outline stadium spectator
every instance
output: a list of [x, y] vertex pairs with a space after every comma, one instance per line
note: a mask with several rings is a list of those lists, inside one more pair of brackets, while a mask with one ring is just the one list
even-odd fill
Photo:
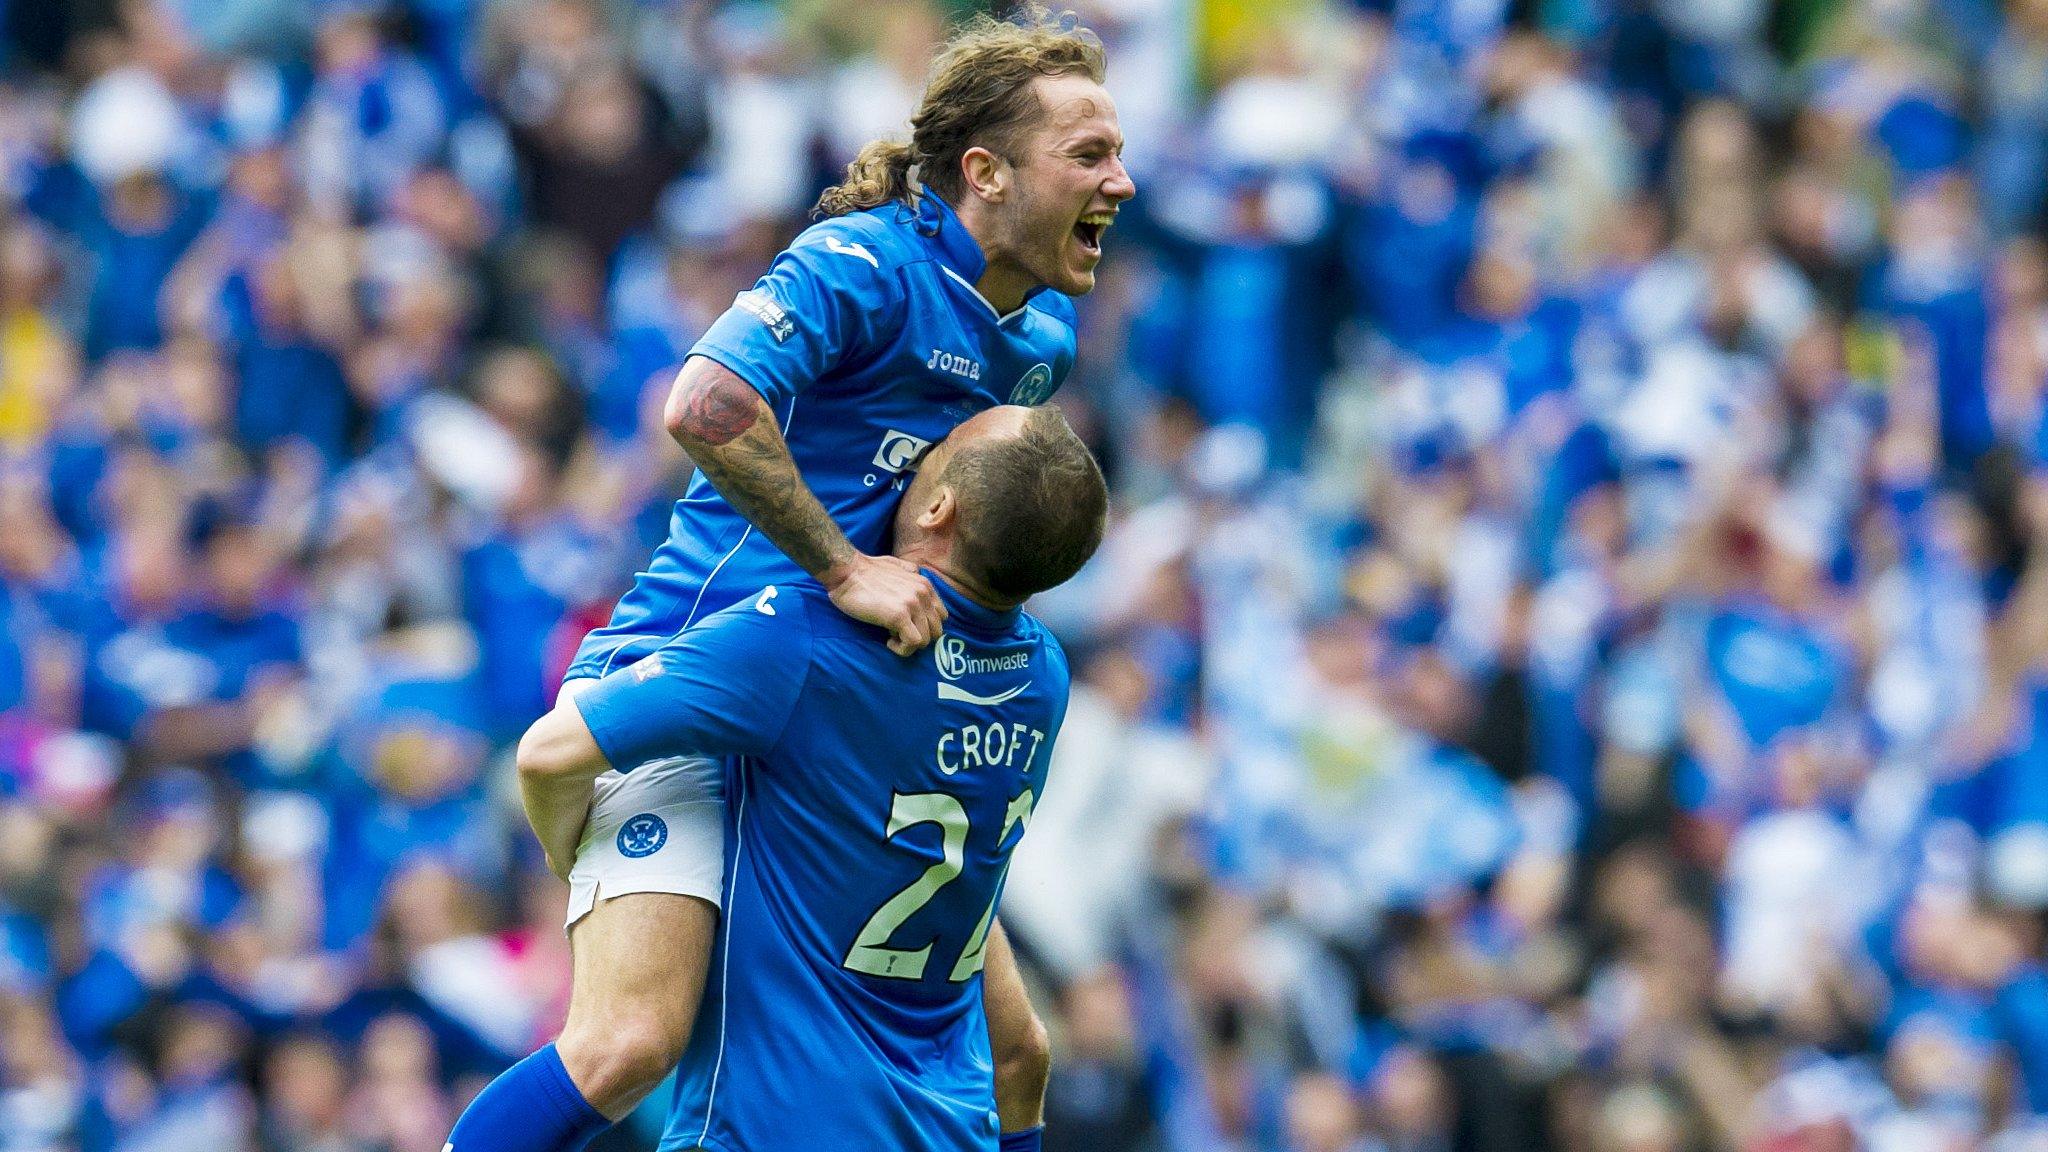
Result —
[[[1082, 670], [1057, 768], [1010, 880], [1006, 917], [1056, 1034], [1046, 1145], [1095, 1152], [2027, 1152], [2048, 1132], [2048, 775], [2048, 183], [2048, 4], [1210, 3], [1076, 0], [1110, 48], [1141, 196], [1122, 213], [1061, 402], [1104, 459], [1117, 513], [1091, 569], [1037, 606]], [[657, 417], [679, 356], [796, 229], [847, 150], [900, 118], [955, 5], [433, 0], [0, 6], [0, 1151], [433, 1152], [470, 1092], [552, 1030], [567, 981], [558, 900], [506, 791], [506, 742], [549, 703], [568, 653], [643, 562], [687, 476]], [[607, 1137], [613, 1150], [652, 1147], [646, 1124]]]

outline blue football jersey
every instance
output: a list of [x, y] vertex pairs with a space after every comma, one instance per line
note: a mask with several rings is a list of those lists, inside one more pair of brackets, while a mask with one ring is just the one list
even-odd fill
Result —
[[[801, 476], [855, 547], [871, 555], [886, 552], [896, 504], [924, 450], [980, 411], [1004, 403], [1042, 405], [1065, 379], [1075, 356], [1075, 320], [1070, 299], [1043, 289], [1003, 316], [974, 287], [986, 264], [979, 246], [942, 199], [926, 194], [914, 209], [897, 202], [819, 222], [804, 232], [690, 351], [716, 361], [758, 390], [778, 418]], [[670, 536], [616, 607], [610, 621], [585, 639], [567, 676], [598, 676], [631, 662], [682, 629], [770, 584], [801, 580], [805, 574], [698, 475], [674, 510]]]
[[[992, 1064], [980, 991], [986, 944], [1009, 858], [1043, 790], [1053, 742], [1066, 708], [1070, 674], [1061, 647], [1033, 617], [978, 606], [935, 579], [951, 615], [940, 640], [907, 659], [887, 650], [882, 632], [840, 614], [815, 582], [771, 586], [713, 616], [573, 698], [611, 764], [627, 767], [685, 750], [730, 756], [724, 912], [697, 1024], [681, 1067], [664, 1149], [771, 1152], [794, 1149], [887, 1149], [891, 1152], [956, 1152], [997, 1147]], [[626, 820], [620, 836], [659, 837], [651, 814]]]

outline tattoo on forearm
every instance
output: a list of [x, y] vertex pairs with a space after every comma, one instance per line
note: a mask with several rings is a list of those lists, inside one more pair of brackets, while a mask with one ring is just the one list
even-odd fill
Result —
[[707, 372], [712, 378], [691, 380], [672, 411], [670, 430], [706, 478], [723, 497], [804, 570], [818, 577], [855, 555], [855, 549], [803, 481], [770, 409], [751, 386], [722, 368], [696, 361], [684, 371]]
[[758, 423], [718, 449], [704, 452], [695, 460], [710, 482], [729, 502], [807, 572], [819, 576], [855, 551], [840, 529], [804, 483], [781, 436], [771, 421]]
[[688, 391], [683, 399], [677, 427], [694, 441], [712, 447], [725, 445], [755, 425], [762, 405], [758, 394], [744, 382], [733, 376], [721, 374]]

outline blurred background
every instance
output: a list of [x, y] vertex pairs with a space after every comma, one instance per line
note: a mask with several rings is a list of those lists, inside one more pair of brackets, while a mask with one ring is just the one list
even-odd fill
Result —
[[[1116, 496], [1110, 539], [1079, 581], [1038, 601], [1080, 669], [1051, 787], [1017, 860], [1004, 909], [1056, 1039], [1046, 1147], [1053, 1152], [2036, 1152], [2048, 1139], [2048, 569], [2048, 0], [1092, 0], [1074, 5], [1105, 39], [1139, 193], [1115, 230], [1061, 404], [1101, 454]], [[546, 875], [510, 795], [509, 747], [660, 536], [689, 469], [656, 416], [678, 358], [799, 227], [814, 196], [865, 139], [902, 127], [953, 9], [927, 0], [730, 4], [691, 0], [0, 0], [0, 1133], [3, 1152], [435, 1152], [467, 1096], [558, 1025], [568, 982], [562, 887]], [[658, 1103], [599, 1147], [651, 1149]]]

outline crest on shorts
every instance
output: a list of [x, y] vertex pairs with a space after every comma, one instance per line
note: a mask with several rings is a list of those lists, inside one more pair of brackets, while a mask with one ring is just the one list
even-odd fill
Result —
[[622, 825], [617, 837], [617, 848], [622, 855], [633, 860], [651, 855], [664, 845], [668, 836], [667, 824], [658, 816], [652, 813], [641, 813], [630, 818]]

